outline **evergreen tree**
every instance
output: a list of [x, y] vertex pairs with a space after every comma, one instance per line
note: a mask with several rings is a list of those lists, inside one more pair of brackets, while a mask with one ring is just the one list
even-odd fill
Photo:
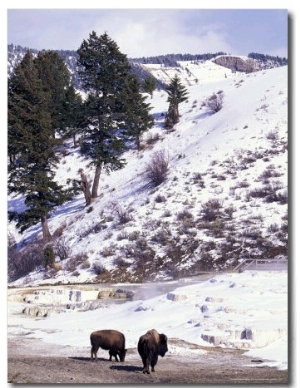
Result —
[[70, 197], [69, 193], [62, 188], [54, 179], [53, 167], [59, 162], [55, 150], [60, 141], [53, 137], [53, 125], [51, 117], [51, 94], [45, 87], [39, 75], [38, 69], [31, 53], [27, 52], [20, 64], [16, 67], [14, 75], [9, 79], [8, 90], [8, 151], [11, 157], [8, 169], [8, 187], [9, 193], [23, 194], [26, 208], [21, 212], [9, 211], [9, 218], [17, 221], [17, 226], [22, 232], [29, 227], [41, 221], [44, 240], [48, 240], [51, 236], [48, 226], [47, 220], [54, 207], [61, 204]]
[[132, 80], [128, 82], [125, 91], [127, 98], [122, 99], [124, 115], [124, 123], [125, 133], [129, 139], [133, 139], [138, 150], [140, 149], [140, 138], [142, 134], [154, 125], [154, 121], [153, 117], [148, 113], [151, 108], [149, 104], [144, 101], [148, 98], [146, 96], [142, 96], [139, 91], [139, 83], [136, 77], [132, 75]]
[[38, 71], [39, 78], [41, 79], [45, 92], [48, 92], [50, 97], [49, 103], [49, 107], [51, 114], [51, 119], [53, 130], [53, 135], [55, 136], [56, 131], [63, 129], [65, 122], [62, 113], [62, 107], [67, 98], [66, 94], [71, 86], [71, 75], [62, 58], [54, 51], [51, 50], [47, 51], [40, 51], [34, 61]]
[[60, 131], [64, 137], [71, 137], [73, 140], [74, 149], [76, 146], [76, 136], [83, 132], [83, 129], [85, 125], [84, 105], [82, 99], [81, 95], [77, 92], [73, 86], [70, 86], [66, 92], [66, 98], [63, 103], [62, 110], [62, 114], [63, 130]]
[[174, 125], [179, 122], [179, 104], [187, 100], [188, 91], [181, 82], [177, 74], [171, 79], [170, 84], [166, 87], [166, 91], [168, 95], [169, 108], [167, 113], [165, 123], [165, 127], [169, 129], [173, 128]]
[[[125, 131], [124, 126], [128, 123], [125, 116], [128, 105], [127, 101], [133, 97], [127, 94], [132, 89], [127, 85], [132, 82], [132, 77], [131, 66], [126, 56], [121, 53], [116, 43], [105, 33], [98, 37], [94, 30], [89, 36], [89, 40], [84, 40], [77, 52], [79, 55], [78, 63], [81, 69], [79, 73], [83, 85], [88, 94], [85, 104], [86, 113], [87, 117], [85, 134], [86, 142], [86, 151], [96, 169], [92, 189], [92, 198], [97, 198], [100, 175], [103, 168], [108, 172], [122, 168], [125, 164], [125, 160], [121, 156], [126, 148], [125, 139]], [[134, 98], [141, 96], [135, 93]]]
[[152, 76], [148, 76], [144, 81], [142, 85], [143, 89], [145, 92], [150, 94], [151, 98], [153, 98], [153, 93], [155, 90], [157, 86], [157, 82], [155, 78]]

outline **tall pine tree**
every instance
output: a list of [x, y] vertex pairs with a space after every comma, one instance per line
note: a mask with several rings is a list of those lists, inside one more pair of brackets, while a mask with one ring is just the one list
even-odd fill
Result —
[[25, 209], [20, 212], [13, 211], [9, 212], [9, 218], [16, 220], [21, 232], [40, 221], [42, 225], [43, 238], [48, 241], [51, 237], [47, 220], [54, 207], [61, 204], [70, 198], [69, 192], [63, 189], [54, 179], [54, 173], [53, 169], [58, 162], [58, 157], [55, 150], [60, 141], [53, 136], [53, 122], [51, 116], [51, 94], [40, 77], [38, 68], [31, 53], [27, 52], [23, 59], [17, 67], [8, 84], [8, 152], [10, 156], [10, 162], [8, 168], [8, 192], [24, 195]]
[[66, 98], [63, 103], [61, 115], [62, 115], [62, 129], [60, 129], [60, 133], [66, 138], [72, 138], [74, 147], [75, 148], [77, 144], [76, 142], [77, 140], [76, 136], [81, 134], [85, 125], [85, 121], [84, 106], [83, 101], [81, 96], [72, 85], [66, 90]]
[[51, 119], [53, 130], [53, 134], [55, 137], [56, 132], [64, 130], [65, 122], [62, 112], [62, 108], [67, 98], [67, 94], [73, 87], [71, 84], [71, 74], [62, 58], [55, 51], [50, 50], [46, 51], [40, 51], [34, 61], [38, 71], [38, 75], [42, 82], [44, 91], [49, 93], [50, 100], [49, 101], [49, 110], [51, 114]]
[[154, 125], [154, 121], [153, 117], [148, 113], [151, 108], [150, 104], [149, 104], [144, 101], [148, 98], [146, 96], [142, 96], [139, 91], [140, 87], [139, 83], [135, 75], [129, 80], [124, 88], [125, 96], [122, 100], [124, 115], [124, 123], [125, 133], [128, 138], [133, 140], [138, 150], [140, 149], [140, 141], [141, 135]]
[[[92, 193], [93, 198], [97, 197], [100, 177], [103, 168], [108, 172], [122, 168], [126, 162], [121, 156], [126, 148], [125, 139], [126, 133], [124, 127], [128, 124], [126, 116], [126, 109], [131, 105], [127, 101], [133, 100], [133, 96], [129, 94], [132, 90], [128, 85], [132, 83], [132, 77], [131, 66], [125, 54], [121, 53], [117, 44], [105, 33], [98, 37], [94, 30], [89, 36], [89, 40], [84, 40], [77, 52], [79, 55], [78, 63], [81, 69], [79, 72], [82, 82], [88, 94], [85, 104], [87, 117], [86, 126], [86, 151], [91, 159], [91, 164], [95, 166], [95, 174], [93, 182]], [[140, 100], [142, 96], [134, 92], [134, 97]]]

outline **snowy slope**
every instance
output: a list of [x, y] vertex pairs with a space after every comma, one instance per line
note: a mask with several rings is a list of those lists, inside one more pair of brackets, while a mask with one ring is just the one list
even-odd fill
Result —
[[[287, 66], [248, 74], [234, 73], [209, 61], [202, 63], [181, 63], [181, 68], [160, 69], [157, 65], [146, 65], [156, 76], [166, 83], [177, 72], [189, 90], [189, 100], [179, 106], [181, 118], [174, 131], [168, 133], [163, 127], [165, 114], [168, 108], [167, 97], [165, 91], [155, 91], [152, 99], [148, 97], [155, 120], [155, 127], [144, 136], [144, 151], [128, 151], [125, 156], [128, 165], [123, 169], [101, 177], [100, 194], [88, 213], [82, 195], [58, 209], [49, 220], [49, 226], [52, 233], [63, 227], [62, 237], [70, 249], [69, 258], [61, 263], [62, 270], [47, 275], [41, 267], [24, 279], [16, 280], [14, 284], [28, 284], [63, 281], [80, 282], [96, 280], [93, 264], [102, 265], [108, 272], [116, 269], [116, 258], [126, 263], [123, 280], [141, 280], [136, 271], [137, 259], [130, 252], [142, 238], [154, 252], [156, 262], [166, 261], [179, 269], [194, 267], [203, 255], [203, 244], [216, 244], [209, 252], [211, 260], [218, 263], [225, 245], [237, 244], [237, 249], [244, 241], [253, 240], [252, 234], [258, 233], [260, 238], [279, 246], [284, 246], [284, 239], [279, 239], [279, 231], [286, 226], [287, 201], [267, 201], [254, 193], [266, 190], [284, 199], [287, 195]], [[218, 235], [210, 235], [203, 226], [200, 217], [203, 204], [217, 199], [224, 212], [234, 214], [226, 224], [226, 230]], [[156, 189], [146, 189], [144, 170], [156, 151], [164, 150], [169, 158], [169, 172], [167, 180]], [[91, 181], [95, 172], [87, 167], [87, 160], [72, 148], [61, 162], [57, 172], [57, 179], [64, 184], [68, 178], [78, 178], [78, 168], [84, 168]], [[18, 243], [30, 242], [41, 235], [40, 225], [31, 228], [20, 235], [12, 222], [7, 229]], [[224, 92], [224, 106], [214, 115], [202, 104], [208, 97], [220, 91]], [[180, 263], [173, 263], [166, 251], [170, 245], [185, 246]], [[149, 268], [148, 278], [167, 278], [166, 267], [159, 265], [156, 275]], [[86, 255], [85, 262], [79, 262], [75, 270], [68, 270], [68, 263], [78, 254]], [[9, 198], [9, 209], [22, 209], [22, 198]], [[126, 213], [130, 219], [128, 223], [121, 225], [118, 218], [120, 212]], [[188, 225], [180, 217], [186, 211], [191, 221]], [[227, 263], [237, 259], [233, 254], [226, 256]], [[250, 243], [245, 245], [244, 255], [249, 255]], [[150, 146], [150, 139], [156, 137], [160, 139]], [[253, 250], [258, 253], [259, 247], [255, 246]], [[236, 240], [232, 242], [232, 235]]]
[[179, 67], [168, 67], [157, 64], [147, 64], [143, 65], [146, 69], [152, 73], [156, 78], [160, 80], [166, 84], [168, 84], [173, 77], [177, 74], [181, 79], [182, 83], [188, 86], [192, 86], [198, 84], [202, 85], [206, 83], [211, 83], [218, 82], [226, 77], [231, 78], [236, 76], [236, 73], [233, 73], [230, 69], [220, 66], [209, 60], [210, 61], [178, 61]]

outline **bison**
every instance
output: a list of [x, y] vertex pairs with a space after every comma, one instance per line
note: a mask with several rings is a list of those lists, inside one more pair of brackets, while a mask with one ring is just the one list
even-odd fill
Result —
[[114, 356], [116, 361], [118, 361], [118, 355], [122, 363], [125, 359], [125, 357], [127, 350], [125, 347], [125, 338], [124, 334], [116, 330], [100, 330], [91, 333], [90, 338], [91, 346], [91, 360], [97, 360], [97, 354], [99, 347], [105, 350], [109, 350], [109, 356], [110, 356], [109, 360], [112, 361], [112, 356]]
[[154, 368], [158, 360], [158, 356], [164, 357], [164, 356], [168, 350], [167, 343], [167, 336], [164, 334], [159, 334], [155, 329], [151, 329], [145, 334], [140, 337], [138, 343], [138, 352], [142, 360], [143, 364], [143, 373], [150, 374], [149, 367], [151, 364], [151, 371], [155, 372]]

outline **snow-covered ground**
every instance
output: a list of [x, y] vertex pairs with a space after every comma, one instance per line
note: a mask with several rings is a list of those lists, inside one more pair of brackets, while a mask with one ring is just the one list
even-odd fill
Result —
[[[144, 297], [139, 299], [122, 303], [106, 303], [98, 309], [86, 311], [71, 308], [44, 318], [21, 314], [24, 304], [14, 303], [12, 297], [9, 303], [8, 338], [24, 334], [28, 338], [36, 338], [48, 344], [60, 346], [76, 347], [82, 356], [88, 355], [90, 350], [89, 335], [93, 330], [108, 329], [115, 329], [123, 332], [126, 338], [126, 347], [136, 349], [138, 338], [148, 330], [154, 328], [172, 338], [198, 345], [245, 349], [247, 356], [260, 358], [265, 361], [260, 366], [271, 366], [287, 370], [288, 353], [287, 326], [288, 314], [288, 284], [286, 271], [246, 271], [242, 273], [230, 273], [217, 275], [205, 280], [186, 285], [183, 278], [182, 286], [148, 299], [144, 288]], [[29, 307], [40, 306], [52, 308], [60, 304], [71, 304], [96, 298], [98, 292], [81, 291], [74, 285], [74, 289], [50, 288], [25, 296]], [[186, 357], [203, 356], [207, 351], [171, 344], [169, 348], [169, 354], [177, 354]], [[245, 356], [245, 365], [250, 365], [250, 361]], [[156, 284], [148, 284], [149, 288], [155, 288]], [[12, 288], [9, 295], [14, 293]]]

